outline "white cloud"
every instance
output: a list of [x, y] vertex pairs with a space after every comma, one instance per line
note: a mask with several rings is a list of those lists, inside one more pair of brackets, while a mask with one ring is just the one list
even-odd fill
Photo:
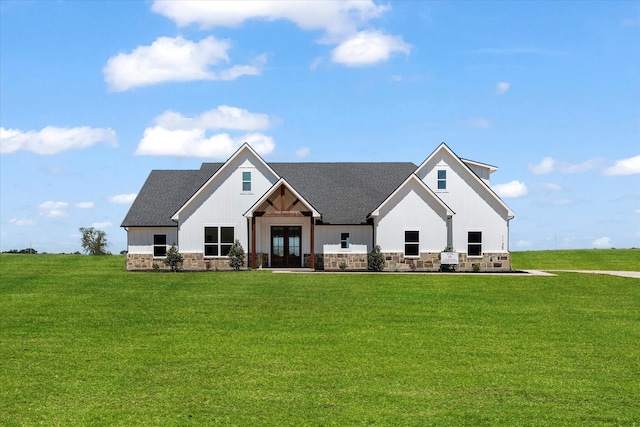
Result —
[[108, 198], [109, 202], [117, 204], [126, 204], [133, 203], [133, 202], [137, 196], [137, 193], [131, 193], [129, 194], [123, 194], [115, 195]]
[[32, 226], [36, 224], [37, 223], [33, 220], [29, 219], [18, 219], [14, 218], [9, 220], [9, 223], [19, 226]]
[[564, 174], [571, 174], [580, 173], [595, 169], [602, 160], [598, 158], [590, 159], [581, 163], [575, 164], [556, 160], [551, 157], [544, 157], [539, 164], [528, 164], [529, 171], [535, 174], [548, 174], [554, 172], [558, 172]]
[[156, 117], [154, 121], [157, 126], [167, 129], [174, 130], [209, 129], [222, 129], [252, 131], [265, 130], [271, 126], [271, 119], [267, 114], [259, 113], [252, 113], [245, 109], [223, 105], [214, 109], [204, 112], [198, 116], [192, 118], [183, 116], [179, 113], [169, 110]]
[[390, 7], [385, 5], [377, 5], [370, 0], [312, 1], [251, 0], [240, 1], [233, 0], [221, 1], [156, 1], [152, 4], [152, 10], [173, 20], [180, 26], [186, 26], [192, 24], [197, 24], [204, 28], [219, 27], [237, 27], [247, 20], [256, 19], [268, 21], [289, 20], [305, 31], [314, 30], [325, 30], [325, 39], [330, 40], [343, 39], [345, 35], [354, 33], [360, 27], [369, 21], [382, 15]]
[[[267, 154], [273, 151], [275, 145], [271, 137], [255, 131], [267, 129], [271, 126], [273, 121], [268, 115], [259, 113], [252, 113], [244, 109], [226, 106], [221, 106], [215, 109], [207, 111], [198, 116], [191, 118], [183, 116], [178, 112], [168, 111], [155, 118], [155, 126], [146, 129], [135, 154], [140, 155], [226, 158], [238, 149], [245, 142], [249, 143], [259, 154]], [[222, 129], [246, 132], [241, 135], [232, 135], [224, 132], [208, 135], [208, 131], [218, 131]]]
[[614, 165], [604, 170], [604, 175], [625, 175], [640, 174], [640, 155], [638, 155], [633, 157], [625, 159], [618, 160]]
[[56, 218], [68, 216], [66, 210], [69, 204], [67, 202], [55, 201], [47, 201], [42, 203], [38, 206], [42, 215], [47, 217]]
[[505, 93], [509, 90], [510, 86], [510, 83], [506, 82], [498, 82], [496, 86], [496, 93], [499, 95], [501, 95]]
[[[137, 87], [172, 81], [217, 80], [232, 80], [244, 75], [253, 75], [260, 74], [260, 69], [254, 65], [238, 65], [217, 71], [210, 70], [211, 66], [230, 61], [227, 52], [232, 44], [226, 40], [219, 40], [211, 36], [196, 42], [191, 41], [179, 36], [175, 38], [159, 37], [149, 46], [139, 46], [129, 54], [121, 53], [109, 59], [103, 70], [105, 80], [112, 91], [125, 91]], [[257, 62], [264, 61], [265, 56], [258, 56]]]
[[533, 242], [524, 240], [520, 240], [516, 242], [516, 246], [520, 248], [526, 248], [531, 246]]
[[39, 131], [32, 130], [24, 132], [17, 129], [7, 129], [0, 127], [0, 153], [12, 153], [21, 150], [30, 151], [37, 154], [48, 155], [56, 154], [67, 150], [85, 148], [94, 145], [98, 143], [105, 142], [117, 148], [117, 139], [115, 131], [109, 128], [95, 128], [87, 127], [63, 128], [48, 126]]
[[517, 180], [515, 180], [508, 183], [494, 185], [492, 188], [500, 197], [505, 198], [516, 198], [525, 196], [529, 192], [525, 184]]
[[611, 239], [608, 237], [602, 237], [597, 239], [592, 242], [593, 246], [597, 248], [609, 248], [612, 246], [611, 243]]
[[553, 172], [555, 162], [553, 158], [549, 157], [545, 157], [539, 164], [529, 164], [528, 168], [532, 173], [537, 174], [547, 174]]
[[357, 67], [370, 65], [388, 60], [392, 54], [397, 53], [410, 54], [411, 47], [403, 41], [401, 36], [395, 36], [384, 34], [378, 31], [362, 31], [349, 38], [336, 47], [332, 52], [332, 60], [337, 63], [351, 67]]
[[80, 202], [75, 204], [76, 207], [82, 209], [89, 209], [94, 207], [95, 206], [94, 202]]
[[490, 127], [491, 126], [491, 122], [487, 119], [483, 118], [474, 118], [467, 120], [467, 122], [466, 123], [468, 127], [485, 129]]
[[297, 157], [302, 158], [307, 157], [310, 153], [310, 149], [307, 147], [300, 147], [295, 153]]
[[[377, 4], [370, 0], [300, 1], [260, 0], [230, 1], [166, 1], [156, 0], [152, 6], [152, 10], [173, 20], [180, 26], [197, 24], [204, 28], [219, 27], [236, 27], [248, 20], [261, 20], [268, 21], [289, 20], [305, 31], [324, 31], [318, 43], [339, 45], [332, 53], [332, 61], [348, 66], [365, 66], [388, 60], [393, 53], [410, 53], [410, 46], [402, 41], [402, 36], [386, 35], [377, 30], [365, 29], [370, 26], [370, 21], [381, 16], [391, 8], [387, 5]], [[318, 60], [314, 60], [310, 67], [314, 70], [319, 64]]]
[[97, 222], [91, 224], [91, 227], [98, 229], [102, 229], [111, 227], [113, 224], [110, 222]]
[[552, 191], [556, 192], [558, 191], [562, 191], [562, 187], [560, 185], [553, 183], [540, 183], [533, 185], [537, 188], [548, 191]]
[[639, 208], [635, 210], [634, 213], [639, 214], [640, 214], [640, 208]]

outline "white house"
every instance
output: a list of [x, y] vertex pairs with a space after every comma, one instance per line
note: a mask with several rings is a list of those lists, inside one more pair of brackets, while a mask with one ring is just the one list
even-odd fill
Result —
[[[456, 268], [464, 271], [479, 267], [483, 271], [505, 271], [511, 268], [509, 249], [509, 222], [515, 215], [490, 188], [490, 176], [498, 168], [482, 163], [461, 159], [444, 142], [421, 164], [389, 162], [381, 163], [267, 163], [246, 143], [224, 163], [204, 163], [199, 170], [152, 170], [122, 224], [128, 235], [127, 270], [150, 270], [155, 263], [161, 266], [168, 247], [175, 242], [185, 259], [184, 270], [228, 269], [228, 250], [238, 239], [247, 253], [250, 267], [338, 269], [341, 264], [349, 269], [367, 269], [367, 254], [378, 244], [385, 257], [385, 270], [437, 271], [445, 263], [455, 263]], [[446, 249], [452, 253], [440, 254]]]

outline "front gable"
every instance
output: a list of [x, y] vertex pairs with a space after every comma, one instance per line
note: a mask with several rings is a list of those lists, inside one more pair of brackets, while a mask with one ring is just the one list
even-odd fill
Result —
[[[488, 185], [488, 175], [498, 168], [477, 162], [460, 159], [446, 144], [442, 143], [418, 168], [415, 174], [443, 200], [457, 211], [471, 211], [478, 207], [476, 200], [470, 196], [469, 189], [503, 218], [510, 219], [514, 217], [513, 212]], [[486, 176], [479, 176], [473, 169], [478, 169], [478, 173], [485, 170]]]
[[177, 222], [183, 222], [210, 198], [216, 192], [220, 193], [220, 197], [224, 197], [227, 202], [224, 204], [226, 209], [236, 204], [238, 209], [242, 210], [241, 214], [274, 184], [279, 178], [275, 172], [246, 142], [174, 213], [171, 219]]

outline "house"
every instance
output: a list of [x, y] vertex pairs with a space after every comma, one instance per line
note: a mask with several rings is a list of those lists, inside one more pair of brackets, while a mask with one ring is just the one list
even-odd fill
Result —
[[483, 163], [461, 159], [444, 142], [419, 165], [401, 162], [363, 163], [267, 163], [246, 143], [224, 163], [204, 163], [199, 170], [152, 170], [122, 223], [128, 234], [127, 270], [146, 270], [157, 264], [161, 266], [168, 247], [175, 242], [184, 258], [183, 270], [228, 269], [228, 251], [237, 238], [247, 253], [249, 267], [332, 269], [344, 268], [366, 270], [367, 254], [378, 244], [385, 257], [385, 271], [436, 271], [451, 264], [459, 270], [506, 271], [511, 269], [509, 249], [509, 222], [515, 215], [490, 187], [490, 176], [498, 168]]

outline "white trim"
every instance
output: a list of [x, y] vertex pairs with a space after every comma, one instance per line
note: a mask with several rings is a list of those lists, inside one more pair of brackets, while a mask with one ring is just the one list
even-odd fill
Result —
[[299, 200], [309, 209], [310, 209], [314, 218], [319, 218], [321, 217], [320, 213], [289, 184], [284, 178], [280, 178], [270, 189], [265, 192], [263, 196], [246, 211], [243, 215], [247, 218], [253, 217], [254, 210], [256, 209], [269, 198], [280, 185], [283, 185]]
[[257, 154], [249, 144], [245, 142], [212, 176], [172, 215], [171, 219], [174, 221], [179, 221], [179, 216], [183, 209], [201, 194], [209, 185], [212, 181], [216, 179], [229, 164], [243, 152], [247, 150], [269, 170], [274, 176], [279, 177], [279, 175]]
[[393, 193], [386, 198], [377, 208], [368, 215], [368, 217], [377, 217], [380, 215], [380, 211], [406, 184], [407, 186], [410, 181], [414, 181], [420, 185], [427, 193], [433, 197], [435, 201], [441, 205], [446, 211], [448, 217], [454, 216], [455, 212], [450, 209], [448, 205], [438, 197], [436, 193], [430, 188], [414, 173], [413, 173], [401, 184], [396, 188]]
[[508, 219], [511, 219], [515, 217], [514, 213], [491, 188], [487, 183], [476, 175], [471, 169], [466, 162], [474, 163], [486, 167], [491, 167], [491, 166], [467, 160], [467, 162], [458, 156], [443, 142], [434, 150], [432, 154], [427, 157], [413, 173], [418, 174], [420, 170], [426, 166], [426, 165], [439, 151], [444, 150], [450, 154], [455, 159], [469, 172], [470, 176], [488, 190], [490, 194], [501, 206], [507, 210]]

